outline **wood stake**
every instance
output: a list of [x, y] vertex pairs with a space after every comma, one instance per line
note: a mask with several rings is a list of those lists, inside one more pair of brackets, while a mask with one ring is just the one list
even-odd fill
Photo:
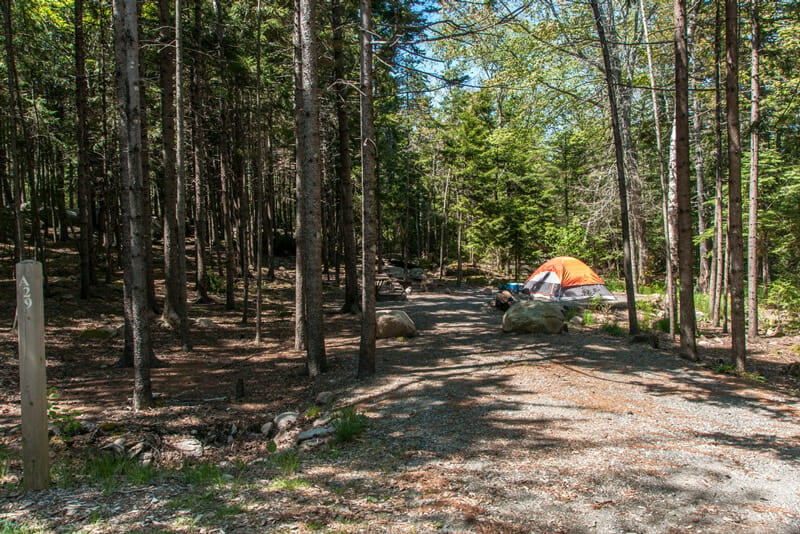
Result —
[[27, 490], [45, 489], [49, 483], [49, 468], [45, 356], [44, 327], [43, 286], [42, 263], [26, 260], [17, 264], [16, 274], [17, 288], [17, 307], [19, 354], [23, 451], [23, 487]]

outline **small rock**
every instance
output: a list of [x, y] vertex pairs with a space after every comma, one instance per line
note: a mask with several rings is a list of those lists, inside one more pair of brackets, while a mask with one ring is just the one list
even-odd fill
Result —
[[326, 437], [332, 435], [336, 430], [331, 426], [327, 426], [325, 427], [319, 427], [310, 429], [300, 433], [295, 438], [298, 443], [309, 440], [314, 439]]
[[205, 451], [203, 445], [197, 438], [186, 438], [180, 440], [174, 444], [175, 448], [186, 456], [195, 457], [201, 457]]
[[317, 394], [315, 401], [317, 405], [325, 406], [330, 404], [334, 399], [336, 395], [332, 392], [328, 391], [324, 391]]
[[268, 423], [264, 423], [261, 427], [260, 430], [263, 435], [269, 435], [274, 425], [272, 422], [266, 422]]
[[118, 457], [123, 457], [125, 454], [125, 437], [120, 437], [112, 442], [107, 444], [100, 449], [108, 451]]
[[316, 427], [320, 427], [328, 425], [332, 420], [332, 416], [327, 416], [316, 419], [311, 426]]
[[216, 325], [212, 319], [208, 318], [199, 318], [195, 320], [195, 325], [201, 327], [206, 328], [210, 328], [216, 326]]

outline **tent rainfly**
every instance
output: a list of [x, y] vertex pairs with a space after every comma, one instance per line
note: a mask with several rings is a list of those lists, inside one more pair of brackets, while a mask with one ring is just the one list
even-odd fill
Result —
[[591, 268], [578, 259], [566, 256], [552, 258], [540, 266], [526, 281], [523, 287], [523, 292], [529, 293], [532, 299], [554, 301], [564, 303], [587, 303], [595, 298], [607, 302], [616, 302], [616, 297], [607, 289], [602, 280]]

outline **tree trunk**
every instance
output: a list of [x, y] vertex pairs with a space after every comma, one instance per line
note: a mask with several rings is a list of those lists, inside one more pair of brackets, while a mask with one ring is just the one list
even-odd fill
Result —
[[671, 244], [672, 240], [672, 232], [670, 222], [669, 197], [667, 166], [664, 161], [663, 145], [660, 126], [661, 122], [658, 102], [648, 24], [644, 7], [644, 0], [640, 0], [639, 6], [642, 18], [648, 63], [648, 72], [651, 89], [651, 102], [653, 110], [655, 129], [657, 154], [659, 166], [659, 174], [662, 197], [662, 209], [663, 227], [665, 239], [666, 267], [665, 285], [666, 301], [669, 323], [669, 335], [674, 338], [676, 321], [675, 275]]
[[191, 350], [188, 317], [186, 289], [187, 282], [186, 267], [186, 183], [184, 159], [184, 137], [185, 133], [184, 122], [183, 77], [183, 43], [182, 20], [182, 0], [175, 0], [175, 72], [176, 142], [176, 206], [177, 242], [179, 246], [178, 263], [178, 293], [175, 300], [178, 305], [179, 327], [182, 346], [183, 350], [187, 351]]
[[629, 325], [629, 330], [632, 335], [638, 333], [638, 320], [636, 312], [635, 291], [635, 283], [633, 277], [632, 255], [628, 211], [627, 184], [625, 173], [625, 160], [619, 122], [619, 117], [617, 106], [616, 88], [621, 82], [620, 77], [619, 66], [612, 62], [605, 31], [605, 25], [599, 4], [599, 0], [590, 0], [602, 50], [610, 109], [618, 175], [618, 186], [620, 199], [622, 235], [623, 235], [624, 265]]
[[694, 299], [693, 253], [690, 170], [689, 161], [689, 133], [688, 56], [686, 0], [674, 0], [675, 84], [675, 178], [677, 189], [678, 211], [678, 251], [680, 298], [680, 355], [685, 358], [696, 361], [698, 357], [695, 338], [696, 326]]
[[715, 24], [715, 71], [714, 75], [715, 93], [715, 197], [714, 220], [714, 245], [711, 277], [712, 285], [709, 295], [711, 306], [711, 318], [714, 326], [720, 326], [720, 305], [723, 298], [724, 259], [725, 253], [724, 245], [723, 198], [722, 114], [721, 75], [721, 1], [717, 1], [716, 5]]
[[207, 204], [205, 200], [207, 192], [205, 138], [202, 115], [202, 103], [201, 86], [203, 58], [201, 48], [202, 0], [195, 0], [193, 7], [194, 23], [193, 46], [190, 53], [192, 57], [191, 66], [192, 81], [191, 86], [192, 136], [194, 180], [195, 229], [196, 289], [198, 302], [205, 303], [212, 301], [208, 294], [209, 281], [207, 268], [208, 233]]
[[303, 128], [304, 122], [302, 69], [303, 57], [301, 47], [301, 41], [300, 0], [294, 0], [293, 53], [295, 118], [296, 141], [295, 146], [295, 241], [296, 245], [295, 280], [295, 350], [304, 351], [307, 347], [307, 315], [305, 295], [306, 291], [306, 282], [303, 266], [305, 262], [304, 257], [305, 250], [301, 243], [301, 229], [304, 223], [304, 216], [302, 196], [302, 171], [304, 159], [304, 146], [300, 139], [300, 133]]
[[375, 274], [377, 255], [376, 144], [375, 140], [373, 98], [372, 17], [370, 0], [360, 0], [360, 25], [359, 29], [360, 47], [360, 104], [361, 126], [362, 188], [362, 315], [357, 377], [373, 376], [376, 371], [376, 278]]
[[760, 127], [760, 77], [759, 73], [760, 55], [760, 35], [759, 0], [752, 0], [751, 8], [752, 24], [751, 55], [751, 101], [750, 124], [751, 152], [749, 182], [748, 254], [748, 296], [747, 300], [748, 320], [748, 337], [752, 340], [757, 339], [759, 328], [758, 299], [758, 231], [759, 171]]
[[738, 372], [745, 371], [746, 348], [745, 343], [744, 276], [744, 263], [742, 229], [742, 206], [741, 153], [739, 115], [739, 95], [738, 91], [739, 75], [739, 50], [738, 5], [737, 0], [726, 0], [726, 98], [728, 141], [728, 212], [729, 280], [731, 300], [731, 317], [732, 363]]
[[132, 0], [113, 0], [119, 119], [119, 138], [124, 241], [125, 245], [125, 283], [130, 291], [130, 322], [133, 342], [134, 376], [133, 410], [142, 410], [152, 405], [152, 392], [150, 378], [150, 355], [151, 343], [148, 319], [146, 244], [145, 234], [149, 229], [149, 222], [144, 211], [144, 196], [148, 193], [144, 188], [141, 155], [141, 141], [139, 65], [139, 49], [136, 2]]
[[333, 48], [336, 96], [335, 100], [338, 129], [338, 156], [336, 168], [340, 210], [342, 242], [344, 255], [345, 279], [345, 290], [344, 301], [341, 311], [345, 313], [357, 313], [360, 309], [357, 264], [357, 248], [355, 236], [353, 197], [351, 176], [352, 166], [350, 154], [350, 130], [346, 103], [350, 92], [345, 80], [342, 21], [343, 8], [339, 0], [331, 0], [331, 17], [333, 29]]
[[[702, 132], [703, 126], [701, 100], [696, 90], [696, 81], [700, 76], [697, 61], [690, 61], [692, 72], [689, 77], [689, 93], [692, 105], [692, 120], [691, 145], [694, 149], [695, 176], [697, 199], [697, 213], [698, 235], [701, 236], [698, 247], [699, 261], [699, 274], [697, 284], [698, 292], [706, 292], [709, 284], [710, 272], [710, 260], [708, 256], [708, 240], [705, 236], [706, 228], [705, 203], [706, 199], [704, 179], [705, 159], [702, 143]], [[694, 49], [694, 37], [697, 24], [697, 19], [702, 3], [697, 3], [695, 8], [691, 12], [687, 32], [689, 55], [691, 59]]]
[[75, 47], [77, 143], [78, 160], [77, 167], [78, 197], [80, 232], [79, 245], [80, 267], [80, 299], [88, 299], [91, 285], [90, 241], [93, 234], [90, 213], [91, 186], [89, 171], [89, 145], [87, 124], [88, 108], [88, 86], [86, 74], [85, 42], [83, 26], [83, 0], [75, 0], [74, 6], [75, 20]]
[[[262, 166], [263, 150], [262, 128], [258, 126], [256, 133], [256, 159], [255, 163], [256, 185], [255, 235], [256, 243], [256, 286], [255, 319], [255, 343], [261, 343], [262, 333], [262, 266], [263, 252], [262, 254], [264, 216]], [[262, 113], [261, 106], [261, 34], [262, 24], [261, 1], [257, 0], [256, 6], [257, 14], [256, 53], [255, 121], [260, 122]]]
[[[181, 335], [182, 342], [188, 349], [188, 327], [184, 333], [186, 322], [185, 285], [185, 273], [181, 272], [181, 258], [185, 258], [184, 245], [180, 240], [182, 221], [180, 221], [178, 211], [182, 212], [180, 187], [178, 175], [176, 132], [177, 122], [176, 89], [176, 50], [171, 46], [176, 36], [172, 32], [171, 0], [159, 0], [159, 38], [160, 42], [159, 59], [161, 90], [162, 155], [163, 171], [163, 232], [165, 295], [162, 318], [167, 323]], [[174, 21], [178, 20], [177, 12]]]
[[299, 0], [301, 70], [301, 90], [302, 128], [298, 131], [303, 156], [301, 169], [302, 183], [299, 210], [303, 214], [299, 233], [301, 237], [300, 244], [303, 249], [302, 269], [305, 286], [304, 294], [306, 314], [307, 363], [309, 375], [313, 378], [327, 370], [324, 339], [324, 329], [322, 307], [323, 292], [321, 272], [322, 259], [321, 248], [321, 165], [319, 107], [315, 17], [316, 0]]
[[23, 215], [21, 211], [24, 184], [19, 143], [19, 128], [17, 122], [22, 119], [17, 116], [17, 104], [18, 88], [13, 36], [12, 15], [12, 9], [11, 0], [4, 0], [2, 3], [4, 19], [4, 30], [8, 87], [8, 107], [7, 111], [9, 123], [9, 152], [10, 166], [13, 173], [15, 226], [15, 238], [14, 261], [18, 263], [26, 258], [25, 249]]

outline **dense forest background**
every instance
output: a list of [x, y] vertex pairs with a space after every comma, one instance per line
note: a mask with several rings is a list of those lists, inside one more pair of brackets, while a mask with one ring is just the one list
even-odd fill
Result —
[[[376, 214], [374, 254], [463, 279], [470, 265], [485, 265], [518, 281], [545, 259], [559, 254], [579, 257], [611, 279], [626, 277], [634, 292], [649, 288], [674, 294], [678, 265], [680, 136], [675, 134], [676, 70], [674, 7], [670, 2], [556, 1], [350, 1], [182, 1], [3, 0], [2, 69], [0, 80], [0, 239], [3, 255], [49, 262], [47, 242], [78, 238], [81, 257], [81, 296], [117, 275], [133, 237], [123, 219], [131, 215], [120, 131], [135, 123], [140, 130], [141, 202], [149, 230], [144, 238], [163, 242], [166, 293], [163, 312], [190, 344], [186, 328], [186, 287], [202, 301], [210, 290], [225, 290], [228, 307], [235, 308], [234, 283], [253, 283], [256, 315], [279, 256], [292, 255], [310, 241], [313, 247], [298, 255], [299, 291], [311, 296], [321, 271], [346, 278], [345, 311], [359, 309], [358, 276], [370, 213]], [[706, 298], [713, 323], [724, 322], [742, 240], [746, 250], [749, 329], [758, 335], [757, 305], [800, 309], [800, 144], [799, 117], [800, 6], [791, 1], [700, 1], [686, 6], [690, 201], [694, 288]], [[141, 100], [135, 120], [122, 108], [123, 78], [136, 87]], [[324, 350], [310, 336], [311, 374], [324, 371]], [[123, 34], [121, 8], [134, 6], [135, 24]], [[134, 50], [137, 79], [121, 52]], [[184, 250], [193, 259], [188, 284]], [[314, 303], [298, 306], [308, 312], [312, 326]], [[150, 276], [149, 300], [156, 309]]]

